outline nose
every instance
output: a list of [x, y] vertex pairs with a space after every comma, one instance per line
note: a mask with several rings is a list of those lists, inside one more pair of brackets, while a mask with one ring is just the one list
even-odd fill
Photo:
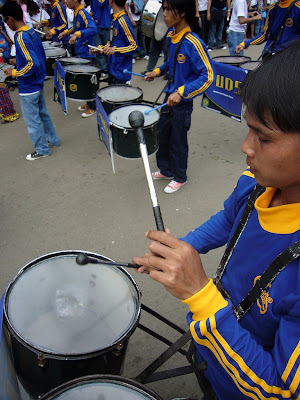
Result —
[[251, 133], [251, 129], [250, 129], [244, 141], [241, 146], [241, 151], [249, 157], [253, 158], [255, 155], [254, 144], [255, 146], [255, 137], [253, 133]]

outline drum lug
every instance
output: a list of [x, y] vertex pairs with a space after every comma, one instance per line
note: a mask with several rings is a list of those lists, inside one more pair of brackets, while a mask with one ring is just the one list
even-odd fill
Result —
[[113, 353], [114, 355], [118, 357], [119, 356], [120, 356], [122, 351], [124, 347], [122, 343], [118, 343], [114, 352]]
[[126, 129], [124, 129], [123, 132], [124, 135], [127, 135], [128, 134], [128, 130]]
[[47, 361], [47, 360], [44, 356], [44, 354], [40, 353], [37, 355], [38, 361], [38, 366], [40, 367], [44, 367]]

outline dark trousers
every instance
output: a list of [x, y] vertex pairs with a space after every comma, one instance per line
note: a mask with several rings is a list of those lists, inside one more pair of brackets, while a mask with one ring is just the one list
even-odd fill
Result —
[[186, 182], [187, 178], [186, 174], [188, 157], [188, 146], [187, 133], [190, 128], [191, 122], [191, 116], [193, 108], [193, 101], [187, 102], [181, 101], [178, 105], [171, 107], [166, 106], [162, 108], [161, 115], [158, 127], [159, 135], [159, 148], [156, 154], [157, 165], [162, 174], [166, 176], [174, 177], [174, 180], [178, 182]]

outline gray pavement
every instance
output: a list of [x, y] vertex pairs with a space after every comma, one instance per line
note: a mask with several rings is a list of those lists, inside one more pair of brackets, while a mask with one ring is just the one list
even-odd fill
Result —
[[[146, 230], [155, 228], [151, 202], [142, 159], [128, 160], [115, 156], [116, 173], [113, 174], [109, 156], [103, 144], [99, 141], [95, 115], [85, 120], [77, 110], [78, 102], [68, 101], [69, 115], [65, 116], [58, 105], [53, 102], [53, 79], [45, 81], [45, 94], [47, 105], [62, 143], [60, 147], [53, 148], [51, 157], [31, 162], [25, 160], [26, 155], [34, 151], [22, 117], [12, 124], [0, 124], [1, 212], [0, 242], [2, 259], [0, 270], [0, 292], [4, 292], [7, 284], [24, 265], [42, 255], [62, 250], [76, 249], [94, 252], [115, 260], [129, 262], [133, 256], [144, 254], [148, 244], [144, 236]], [[179, 192], [169, 195], [162, 192], [166, 182], [155, 181], [155, 186], [165, 226], [176, 236], [181, 236], [200, 224], [221, 208], [224, 200], [231, 192], [240, 174], [245, 167], [245, 156], [241, 153], [240, 146], [248, 128], [243, 124], [201, 108], [201, 98], [197, 98], [194, 103], [189, 141], [190, 150], [188, 172], [188, 182]], [[146, 276], [130, 271], [142, 293], [143, 303], [187, 330], [185, 319], [187, 308], [178, 300], [172, 297], [163, 287]], [[140, 373], [153, 359], [166, 349], [165, 345], [136, 328], [130, 341], [123, 376], [133, 377]], [[200, 398], [201, 393], [194, 376], [190, 375], [148, 385], [166, 400], [176, 397], [191, 397]], [[140, 77], [133, 77], [131, 84], [142, 88], [145, 100], [154, 101], [165, 82], [160, 78], [151, 83], [144, 82]], [[162, 323], [142, 312], [141, 322], [174, 341], [178, 337]], [[205, 268], [211, 277], [214, 273], [224, 249], [218, 249], [202, 257]], [[176, 355], [165, 364], [164, 368], [173, 368], [185, 364], [184, 356]], [[246, 53], [255, 61], [263, 48], [256, 46]], [[134, 66], [135, 73], [146, 70], [146, 61], [140, 60]], [[17, 89], [10, 93], [16, 108], [20, 113]], [[155, 156], [151, 154], [149, 158], [152, 171], [156, 170]], [[227, 55], [228, 51], [213, 50], [210, 56]], [[32, 297], [36, 293], [33, 286]]]

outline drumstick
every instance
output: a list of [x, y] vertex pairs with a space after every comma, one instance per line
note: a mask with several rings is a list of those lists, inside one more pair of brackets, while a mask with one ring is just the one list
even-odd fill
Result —
[[101, 49], [95, 46], [89, 45], [88, 42], [83, 42], [83, 44], [90, 48], [98, 51], [103, 52], [103, 49]]
[[143, 131], [144, 121], [144, 115], [139, 111], [132, 111], [129, 115], [128, 119], [131, 127], [135, 129], [136, 134], [139, 145], [141, 156], [143, 160], [144, 166], [149, 188], [151, 198], [152, 202], [154, 215], [156, 223], [157, 230], [164, 231], [164, 226], [160, 210], [158, 203], [151, 172], [149, 163], [148, 154], [147, 148]]
[[167, 105], [167, 103], [164, 103], [155, 107], [145, 111], [144, 114], [147, 115], [153, 111], [161, 108]]
[[33, 30], [43, 35], [46, 35], [44, 32], [37, 29], [33, 28]]
[[126, 69], [123, 69], [123, 73], [126, 74], [130, 74], [142, 77], [144, 78], [146, 76], [144, 75], [130, 71]]
[[138, 268], [141, 266], [139, 265], [130, 263], [126, 263], [112, 262], [104, 261], [91, 257], [84, 253], [80, 253], [76, 258], [76, 263], [80, 265], [85, 265], [89, 263], [94, 264], [99, 264], [112, 266], [119, 267], [134, 268]]

